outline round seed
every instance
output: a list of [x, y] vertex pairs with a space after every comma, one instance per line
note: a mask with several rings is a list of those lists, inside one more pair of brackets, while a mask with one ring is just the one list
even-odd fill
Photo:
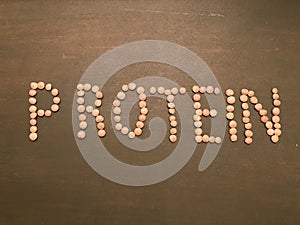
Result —
[[56, 104], [52, 104], [51, 107], [51, 111], [56, 112], [59, 110], [59, 106]]
[[127, 84], [122, 85], [122, 89], [121, 87], [122, 91], [126, 92], [130, 89], [129, 88]]
[[57, 96], [59, 92], [58, 89], [55, 88], [51, 90], [51, 94], [54, 96]]
[[175, 98], [174, 95], [168, 95], [167, 98], [168, 103], [169, 102], [173, 102]]
[[241, 92], [242, 95], [247, 95], [249, 91], [247, 90], [249, 89], [242, 89]]
[[175, 104], [171, 102], [172, 103], [169, 103], [167, 104], [168, 108], [172, 108], [171, 109], [175, 108]]
[[250, 130], [246, 130], [245, 132], [245, 136], [248, 137], [252, 137], [253, 136], [253, 132]]
[[196, 128], [194, 132], [196, 136], [200, 136], [203, 132], [204, 131], [200, 128]]
[[281, 101], [279, 100], [274, 100], [273, 103], [273, 105], [278, 107], [279, 106], [281, 105]]
[[193, 120], [196, 121], [200, 121], [201, 119], [202, 118], [198, 115], [193, 115]]
[[259, 112], [260, 115], [262, 116], [266, 116], [267, 114], [267, 110], [263, 109], [262, 108]]
[[243, 117], [242, 119], [243, 123], [246, 123], [244, 124], [249, 123], [250, 123], [250, 118], [248, 117]]
[[266, 123], [268, 121], [268, 117], [266, 116], [262, 116], [261, 118], [261, 122]]
[[31, 141], [35, 141], [36, 140], [38, 136], [37, 137], [37, 133], [31, 133], [29, 134], [29, 138]]
[[176, 95], [177, 95], [179, 91], [178, 92], [178, 88], [175, 87], [171, 89], [171, 94]]
[[232, 105], [233, 104], [235, 103], [235, 97], [233, 96], [229, 96], [227, 99], [227, 103]]
[[216, 142], [215, 141], [215, 137], [214, 136], [210, 136], [209, 138], [209, 142], [212, 143]]
[[197, 102], [198, 100], [199, 102], [201, 98], [200, 94], [194, 94], [193, 96], [193, 100]]
[[225, 92], [228, 97], [231, 96], [235, 95], [234, 94], [234, 91], [231, 89], [227, 89]]
[[236, 142], [238, 139], [237, 135], [232, 135], [231, 134], [230, 139], [232, 142]]
[[216, 87], [214, 90], [214, 94], [217, 95], [219, 95], [221, 92], [220, 88]]
[[143, 115], [147, 115], [148, 111], [148, 109], [146, 108], [142, 108], [140, 111], [141, 114]]
[[281, 124], [279, 123], [275, 123], [274, 126], [274, 128], [279, 129], [281, 128]]
[[253, 92], [255, 91], [249, 90], [248, 92], [248, 96], [251, 97], [253, 97], [255, 93]]
[[119, 116], [114, 116], [114, 120], [117, 124], [118, 123], [121, 121], [121, 117]]
[[144, 115], [139, 115], [139, 119], [138, 117], [139, 121], [143, 122], [146, 121], [146, 116]]
[[180, 87], [179, 92], [181, 95], [185, 94], [186, 92], [186, 88], [182, 87]]
[[127, 127], [122, 127], [121, 132], [122, 134], [127, 135], [129, 132], [129, 128]]
[[255, 109], [258, 111], [262, 110], [262, 104], [258, 103], [256, 104], [255, 105]]
[[207, 86], [206, 91], [208, 94], [212, 94], [214, 92], [214, 88], [211, 86]]
[[242, 109], [247, 110], [249, 109], [249, 104], [247, 103], [242, 103]]
[[233, 108], [235, 107], [231, 105], [227, 105], [226, 108], [227, 112], [233, 112], [235, 108]]
[[171, 128], [172, 127], [176, 127], [177, 125], [177, 121], [175, 119], [174, 121], [170, 121]]
[[170, 95], [171, 94], [171, 90], [170, 89], [166, 89], [164, 93], [166, 96]]
[[280, 136], [282, 132], [280, 129], [275, 129], [274, 133], [276, 136]]
[[116, 98], [113, 102], [113, 106], [115, 107], [119, 107], [121, 104], [122, 103], [118, 100]]
[[194, 123], [194, 127], [198, 128], [202, 127], [202, 122], [200, 121], [195, 121]]
[[278, 100], [279, 98], [279, 94], [273, 94], [272, 96], [274, 100]]
[[36, 112], [32, 112], [31, 114], [30, 112], [30, 119], [33, 119], [37, 117], [37, 113]]
[[199, 102], [195, 102], [193, 105], [194, 109], [200, 109], [201, 108], [201, 104]]
[[52, 114], [53, 113], [49, 110], [45, 110], [45, 115], [46, 117], [50, 117]]
[[280, 121], [280, 117], [278, 116], [274, 116], [273, 115], [272, 120], [274, 123], [279, 123]]
[[135, 133], [133, 132], [129, 132], [128, 135], [129, 138], [132, 139], [135, 137]]
[[192, 90], [194, 93], [198, 93], [200, 89], [200, 88], [198, 85], [194, 85], [192, 88]]
[[[83, 89], [83, 84], [79, 83], [79, 85], [78, 83], [76, 87], [78, 91], [82, 91]], [[47, 91], [48, 90], [47, 87], [48, 83], [46, 86]], [[50, 90], [51, 90], [51, 89], [50, 88]]]
[[213, 109], [211, 110], [210, 111], [210, 116], [212, 117], [216, 117], [217, 115], [217, 110]]
[[164, 95], [165, 88], [163, 87], [158, 87], [157, 92], [162, 95], [163, 93]]
[[97, 91], [95, 95], [98, 99], [102, 99], [103, 97], [103, 93], [101, 91]]
[[31, 134], [32, 133], [36, 133], [38, 128], [36, 127], [38, 126], [31, 126], [30, 129]]
[[77, 136], [79, 139], [83, 139], [87, 136], [86, 135], [85, 131], [81, 130], [79, 131], [78, 131]]
[[241, 95], [240, 97], [240, 101], [243, 102], [247, 102], [248, 100], [248, 96], [246, 95]]
[[53, 99], [53, 103], [58, 104], [60, 103], [60, 98], [58, 97], [54, 97]]
[[229, 127], [234, 128], [238, 127], [237, 126], [237, 122], [233, 120], [229, 122]]
[[176, 135], [170, 135], [169, 139], [171, 143], [172, 141], [172, 143], [176, 142], [177, 138]]
[[197, 115], [201, 116], [203, 113], [204, 112], [200, 109], [197, 109], [196, 111], [196, 115]]
[[136, 92], [139, 94], [141, 94], [145, 92], [145, 89], [144, 88], [140, 86], [140, 87], [137, 88]]
[[271, 139], [273, 143], [277, 143], [279, 141], [279, 137], [277, 135], [273, 135], [271, 138]]
[[98, 122], [103, 122], [104, 121], [104, 117], [102, 115], [98, 115], [95, 119], [95, 120], [98, 124]]
[[199, 92], [203, 94], [206, 92], [206, 87], [202, 86], [201, 85]]
[[268, 135], [270, 136], [274, 135], [275, 131], [272, 129], [268, 129], [267, 132]]
[[113, 112], [113, 113], [117, 115], [121, 114], [121, 108], [119, 107], [114, 107]]
[[82, 120], [79, 124], [79, 128], [83, 130], [87, 128], [87, 122], [83, 121]]
[[126, 97], [125, 93], [121, 91], [119, 93], [118, 91], [117, 98], [120, 100], [124, 100]]
[[155, 87], [151, 87], [149, 90], [149, 92], [152, 96], [153, 95], [156, 93], [156, 88]]
[[201, 143], [203, 139], [203, 137], [201, 136], [195, 136], [195, 140], [197, 143]]
[[203, 109], [202, 114], [203, 116], [208, 117], [210, 114], [210, 110], [208, 109]]
[[32, 97], [29, 98], [29, 103], [33, 105], [34, 103], [35, 105], [37, 101], [36, 98]]
[[32, 125], [33, 126], [37, 124], [37, 120], [35, 119], [31, 119], [30, 121], [30, 125]]
[[77, 107], [77, 111], [80, 113], [83, 113], [85, 110], [85, 106], [84, 105], [80, 105]]
[[[81, 114], [78, 116], [80, 122], [81, 121], [85, 121], [86, 119], [86, 115], [85, 114]], [[51, 111], [50, 110], [50, 112], [51, 112]]]
[[265, 126], [267, 129], [271, 129], [273, 126], [272, 122], [271, 121], [267, 121], [265, 124]]
[[274, 116], [278, 116], [280, 113], [280, 109], [278, 107], [274, 107], [276, 108], [273, 108], [272, 112]]
[[96, 99], [98, 100], [95, 100], [95, 105], [96, 107], [100, 107], [102, 105], [102, 101], [100, 99]]
[[250, 98], [250, 102], [253, 104], [257, 104], [258, 103], [258, 99], [254, 96]]
[[83, 87], [84, 91], [89, 91], [91, 88], [91, 84], [87, 83], [86, 84], [85, 83]]
[[246, 118], [250, 117], [250, 111], [248, 110], [243, 110], [243, 117], [248, 117]]
[[250, 130], [252, 128], [252, 124], [250, 123], [248, 123], [244, 125], [246, 127], [244, 128]]
[[83, 91], [77, 91], [77, 96], [81, 97], [85, 95], [85, 92]]
[[99, 130], [98, 133], [99, 138], [100, 137], [104, 137], [106, 135], [106, 131], [104, 130]]
[[139, 107], [141, 108], [145, 108], [147, 106], [146, 101], [139, 101]]
[[230, 128], [229, 132], [232, 136], [233, 135], [237, 134], [237, 129], [235, 128]]
[[33, 90], [37, 89], [38, 86], [36, 82], [31, 82], [30, 85], [31, 89], [35, 89]]
[[143, 128], [144, 127], [144, 123], [141, 121], [137, 121], [136, 123], [136, 127], [139, 128]]
[[140, 136], [142, 134], [142, 130], [139, 128], [135, 128], [134, 132], [135, 136]]
[[216, 137], [215, 139], [215, 143], [218, 144], [219, 144], [223, 141], [222, 140], [220, 137]]
[[41, 90], [45, 88], [45, 83], [41, 81], [42, 82], [38, 82], [37, 86], [39, 90], [40, 89]]
[[29, 95], [33, 97], [34, 96], [37, 94], [37, 91], [33, 89], [31, 89], [30, 88]]
[[121, 130], [123, 126], [122, 125], [121, 123], [117, 123], [115, 126], [115, 129], [119, 131]]
[[226, 118], [230, 120], [234, 119], [234, 114], [230, 112], [226, 114]]
[[173, 115], [172, 115], [170, 116], [169, 117], [169, 121], [175, 121], [176, 119], [177, 118]]
[[37, 111], [37, 115], [40, 117], [43, 117], [45, 112], [43, 111], [45, 110], [40, 109]]
[[145, 93], [143, 93], [139, 95], [139, 99], [142, 101], [145, 101], [146, 99], [147, 98]]
[[208, 143], [209, 139], [209, 136], [208, 135], [204, 135], [202, 136], [202, 140], [204, 143]]
[[98, 87], [100, 86], [94, 85], [91, 90], [92, 90], [93, 93], [97, 93], [95, 92], [99, 91], [100, 88]]
[[128, 86], [129, 90], [133, 91], [134, 90], [136, 89], [136, 84], [134, 83], [129, 83]]
[[170, 134], [174, 134], [173, 135], [177, 134], [177, 129], [175, 128], [171, 128], [170, 130]]
[[83, 97], [78, 97], [77, 100], [76, 100], [79, 105], [85, 104], [84, 103], [85, 101]]
[[249, 145], [253, 142], [253, 141], [251, 137], [247, 137], [246, 139], [245, 137], [245, 143]]
[[100, 111], [97, 109], [93, 109], [92, 114], [95, 118], [96, 117], [100, 114]]
[[277, 88], [273, 88], [272, 91], [273, 94], [277, 94], [278, 93], [278, 89]]

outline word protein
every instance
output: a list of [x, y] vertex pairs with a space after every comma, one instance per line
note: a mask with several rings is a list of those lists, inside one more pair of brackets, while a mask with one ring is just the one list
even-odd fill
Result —
[[[242, 110], [242, 123], [244, 127], [244, 135], [243, 139], [246, 144], [251, 144], [253, 140], [252, 124], [250, 118], [250, 110], [251, 104], [259, 114], [261, 122], [265, 125], [266, 133], [270, 138], [273, 143], [277, 143], [282, 133], [280, 119], [280, 107], [281, 103], [278, 89], [273, 87], [271, 92], [273, 104], [271, 116], [259, 101], [258, 97], [254, 91], [245, 88], [241, 90], [239, 94], [235, 94], [232, 89], [228, 89], [224, 92], [227, 104], [225, 109], [221, 113], [215, 108], [208, 109], [202, 107], [201, 102], [203, 95], [214, 95], [219, 97], [223, 95], [219, 87], [193, 85], [189, 91], [184, 87], [176, 87], [152, 86], [149, 88], [132, 83], [122, 85], [122, 86], [112, 103], [112, 120], [114, 124], [114, 129], [121, 134], [133, 139], [143, 134], [143, 130], [149, 112], [149, 108], [147, 104], [147, 98], [158, 96], [165, 98], [166, 102], [166, 108], [169, 114], [169, 140], [173, 143], [177, 142], [177, 108], [177, 98], [186, 95], [192, 95], [192, 103], [190, 106], [193, 110], [193, 114], [191, 118], [194, 128], [194, 139], [196, 143], [203, 143], [220, 144], [222, 141], [222, 137], [204, 134], [202, 128], [203, 123], [201, 118], [208, 117], [215, 118], [219, 116], [227, 117], [229, 138], [233, 142], [238, 141], [237, 128], [238, 123], [235, 117], [235, 112], [236, 98], [238, 97]], [[106, 137], [105, 123], [105, 119], [101, 112], [102, 102], [104, 95], [99, 86], [88, 83], [83, 84], [79, 83], [76, 88], [76, 96], [78, 123], [78, 130], [75, 136], [80, 140], [86, 139], [87, 135], [86, 130], [88, 126], [87, 117], [90, 114], [95, 120], [94, 124], [97, 128], [97, 135], [101, 138]], [[54, 113], [58, 112], [61, 101], [58, 89], [53, 87], [51, 83], [39, 82], [31, 82], [29, 93], [30, 133], [28, 138], [32, 141], [38, 140], [38, 128], [37, 124], [38, 118], [49, 117]], [[123, 124], [123, 119], [124, 113], [122, 108], [122, 104], [127, 101], [126, 96], [134, 94], [140, 110], [133, 130]], [[44, 90], [48, 91], [53, 96], [53, 103], [49, 109], [39, 109], [36, 105], [37, 100], [36, 96], [38, 92]]]

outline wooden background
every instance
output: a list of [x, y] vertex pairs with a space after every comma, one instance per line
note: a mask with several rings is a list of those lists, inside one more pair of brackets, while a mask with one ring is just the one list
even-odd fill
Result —
[[[35, 225], [39, 224], [60, 225], [105, 224], [109, 225], [156, 224], [206, 224], [267, 225], [300, 224], [300, 197], [299, 107], [300, 41], [300, 1], [240, 1], [236, 0], [222, 1], [173, 1], [169, 0], [155, 1], [82, 1], [8, 1], [0, 0], [0, 83], [0, 119], [0, 225]], [[147, 39], [164, 40], [185, 46], [200, 56], [212, 69], [223, 89], [232, 88], [238, 92], [242, 87], [253, 88], [267, 109], [271, 108], [271, 87], [279, 87], [282, 103], [282, 118], [283, 133], [280, 143], [275, 145], [270, 142], [257, 115], [253, 115], [254, 144], [247, 146], [241, 140], [237, 143], [225, 142], [218, 156], [209, 169], [202, 173], [196, 171], [205, 146], [200, 144], [191, 160], [178, 174], [166, 181], [149, 187], [126, 187], [111, 182], [98, 175], [87, 165], [77, 148], [72, 130], [71, 113], [74, 92], [77, 83], [89, 65], [103, 53], [119, 45], [134, 41]], [[62, 102], [60, 111], [50, 119], [40, 119], [39, 124], [39, 140], [33, 143], [28, 140], [28, 91], [30, 82], [41, 80], [53, 83], [60, 91]], [[189, 87], [193, 84], [182, 72], [162, 65], [146, 63], [127, 68], [117, 73], [110, 81], [111, 86], [105, 89], [107, 96], [112, 96], [122, 84], [138, 77], [155, 74], [166, 77], [173, 77], [178, 82]], [[144, 155], [133, 153], [116, 142], [113, 136], [108, 135], [106, 144], [116, 157], [131, 163], [147, 163], [159, 161], [171, 152], [172, 146], [167, 141], [154, 152]], [[49, 96], [41, 94], [38, 98], [41, 108], [49, 105]], [[158, 111], [152, 107], [153, 115]]]

